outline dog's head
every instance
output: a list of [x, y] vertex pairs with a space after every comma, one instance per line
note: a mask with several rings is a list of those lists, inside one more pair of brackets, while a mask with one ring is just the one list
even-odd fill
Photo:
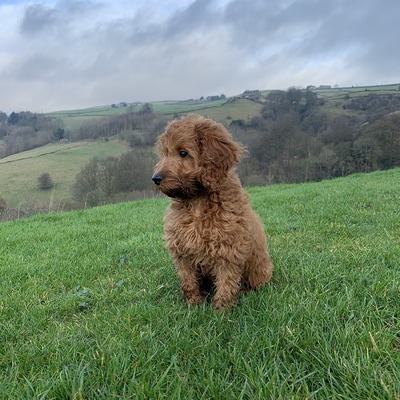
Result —
[[161, 191], [168, 196], [179, 198], [192, 198], [206, 191], [216, 191], [221, 184], [227, 179], [229, 173], [239, 161], [243, 147], [234, 141], [223, 125], [219, 124], [212, 120], [197, 116], [190, 115], [182, 119], [175, 120], [168, 124], [165, 131], [158, 139], [157, 144], [161, 157], [160, 161], [156, 164], [152, 179]]

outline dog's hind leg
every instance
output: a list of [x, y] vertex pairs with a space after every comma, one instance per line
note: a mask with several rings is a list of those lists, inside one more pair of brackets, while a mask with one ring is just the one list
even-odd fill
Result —
[[270, 281], [272, 274], [273, 269], [273, 265], [267, 252], [264, 253], [264, 254], [253, 257], [248, 261], [246, 266], [243, 278], [243, 287], [245, 291], [258, 289], [266, 283]]

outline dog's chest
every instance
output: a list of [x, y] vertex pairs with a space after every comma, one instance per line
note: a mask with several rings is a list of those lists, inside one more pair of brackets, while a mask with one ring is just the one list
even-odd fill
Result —
[[199, 207], [174, 208], [172, 206], [165, 218], [165, 238], [167, 242], [167, 247], [176, 254], [185, 255], [194, 254], [192, 255], [201, 254], [213, 256], [217, 256], [221, 250], [234, 247], [237, 242], [238, 238], [245, 236], [242, 219], [239, 215], [220, 208], [206, 208], [198, 206]]

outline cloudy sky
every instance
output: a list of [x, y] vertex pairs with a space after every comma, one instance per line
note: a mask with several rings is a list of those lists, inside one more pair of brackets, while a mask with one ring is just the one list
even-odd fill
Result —
[[326, 84], [343, 86], [368, 85], [400, 82], [400, 0], [136, 0], [0, 0], [0, 110], [6, 112], [27, 110], [37, 112], [79, 108], [125, 101], [129, 102], [195, 98], [216, 94], [234, 95], [248, 89], [286, 89], [291, 86], [301, 86]]

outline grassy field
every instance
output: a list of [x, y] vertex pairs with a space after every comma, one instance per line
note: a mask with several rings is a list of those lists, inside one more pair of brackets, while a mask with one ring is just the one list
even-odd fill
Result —
[[314, 91], [318, 96], [327, 99], [340, 99], [346, 96], [354, 97], [365, 96], [370, 93], [383, 94], [398, 94], [399, 90], [400, 84], [392, 84], [388, 85], [363, 86], [355, 87], [334, 88], [328, 89], [318, 89]]
[[[109, 105], [92, 107], [84, 109], [70, 110], [60, 111], [47, 114], [49, 115], [64, 118], [69, 117], [73, 118], [114, 116], [125, 113], [129, 111], [139, 111], [143, 105], [143, 103], [136, 103], [128, 105], [127, 107], [118, 107], [114, 108]], [[196, 110], [221, 106], [226, 103], [226, 100], [208, 101], [208, 102], [192, 100], [186, 101], [158, 101], [150, 103], [155, 112], [164, 114], [185, 113], [191, 112]]]
[[[177, 101], [158, 101], [150, 103], [154, 111], [165, 115], [186, 114], [191, 112], [210, 117], [228, 126], [231, 121], [241, 119], [248, 121], [254, 116], [258, 116], [263, 105], [253, 101], [243, 99], [238, 101], [230, 102], [228, 100], [204, 101], [195, 100]], [[63, 121], [64, 128], [68, 130], [77, 128], [95, 118], [119, 115], [131, 111], [139, 111], [144, 103], [133, 103], [125, 107], [118, 107], [114, 108], [110, 105], [98, 106], [83, 109], [59, 111], [47, 114], [59, 118]], [[338, 113], [335, 109], [339, 107], [342, 115], [344, 100], [349, 96], [352, 98], [360, 96], [365, 96], [371, 93], [384, 94], [399, 93], [399, 84], [392, 84], [388, 85], [381, 85], [323, 89], [318, 89], [314, 90], [318, 97], [326, 101], [326, 107], [329, 112]], [[262, 96], [267, 96], [271, 90], [261, 90]]]
[[[143, 105], [142, 103], [135, 103], [125, 107], [118, 107], [114, 108], [109, 105], [93, 107], [85, 109], [69, 110], [61, 111], [50, 113], [47, 115], [60, 118], [63, 122], [66, 129], [74, 129], [95, 118], [114, 116], [126, 113], [132, 111], [136, 112], [140, 110]], [[226, 103], [226, 100], [210, 101], [208, 102], [194, 101], [166, 101], [152, 102], [151, 105], [154, 111], [166, 115], [173, 115], [177, 113], [185, 113], [194, 112], [198, 110], [203, 109], [218, 107]]]
[[[32, 203], [45, 204], [51, 206], [51, 201], [55, 206], [70, 199], [71, 193], [71, 188], [77, 174], [83, 165], [93, 157], [105, 158], [109, 156], [117, 156], [129, 150], [129, 146], [121, 142], [111, 140], [109, 141], [75, 142], [59, 144], [51, 144], [0, 159], [0, 197], [4, 198], [10, 208], [18, 207], [27, 202]], [[52, 191], [43, 191], [38, 188], [38, 178], [43, 172], [48, 172], [56, 185]]]
[[[327, 100], [332, 99], [342, 99], [346, 96], [355, 97], [368, 95], [368, 93], [387, 94], [394, 94], [399, 93], [400, 86], [399, 82], [395, 84], [362, 86], [344, 87], [333, 87], [329, 89], [313, 89], [313, 92], [317, 94], [319, 98], [322, 98]], [[271, 90], [266, 90], [262, 91], [262, 96], [267, 96]]]
[[238, 306], [227, 313], [214, 312], [210, 305], [189, 308], [181, 297], [173, 267], [162, 241], [162, 216], [167, 203], [166, 199], [152, 199], [60, 214], [37, 215], [33, 218], [0, 224], [2, 243], [0, 262], [2, 285], [0, 296], [0, 398], [9, 399], [370, 399], [400, 399], [400, 196], [399, 189], [400, 169], [315, 183], [249, 189], [253, 206], [261, 216], [268, 232], [270, 252], [275, 265], [272, 284], [242, 297]]
[[[259, 115], [262, 105], [252, 101], [243, 99], [235, 102], [229, 102], [225, 100], [207, 101], [209, 102], [190, 100], [192, 101], [163, 101], [151, 103], [153, 110], [158, 113], [170, 116], [177, 114], [197, 113], [217, 120], [228, 125], [231, 120], [240, 119], [249, 120], [254, 116]], [[139, 111], [143, 104], [138, 103], [127, 107], [113, 108], [106, 106], [94, 107], [86, 109], [61, 111], [47, 114], [59, 118], [63, 121], [65, 129], [74, 129], [95, 118], [119, 115], [131, 111]]]
[[226, 103], [218, 107], [197, 110], [198, 115], [199, 114], [215, 120], [223, 124], [228, 127], [232, 120], [243, 120], [248, 122], [255, 116], [259, 116], [263, 105], [259, 103], [253, 101], [242, 99], [240, 99], [233, 102]]

